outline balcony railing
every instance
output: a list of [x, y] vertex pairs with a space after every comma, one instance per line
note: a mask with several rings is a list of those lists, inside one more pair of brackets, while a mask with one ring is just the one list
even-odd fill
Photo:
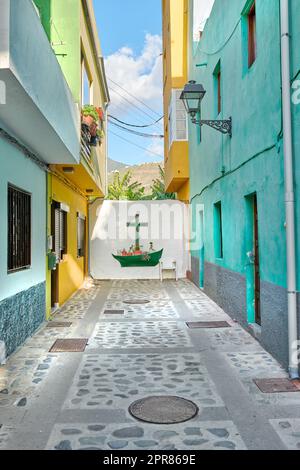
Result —
[[81, 154], [85, 161], [89, 170], [93, 176], [97, 184], [101, 186], [101, 177], [99, 167], [97, 152], [93, 152], [92, 149], [96, 145], [91, 143], [92, 138], [89, 126], [83, 123], [82, 122], [81, 129]]
[[81, 153], [85, 159], [89, 162], [91, 162], [91, 158], [92, 154], [90, 142], [91, 140], [91, 136], [89, 128], [86, 124], [82, 124], [81, 129]]

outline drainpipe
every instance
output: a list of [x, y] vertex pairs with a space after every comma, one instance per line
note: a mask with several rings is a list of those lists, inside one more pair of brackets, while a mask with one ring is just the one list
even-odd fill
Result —
[[289, 372], [291, 380], [299, 378], [299, 369], [297, 357], [298, 326], [297, 323], [297, 304], [296, 281], [296, 252], [295, 229], [295, 201], [294, 184], [293, 161], [292, 123], [291, 104], [290, 67], [290, 55], [289, 0], [281, 0], [280, 6], [281, 28], [281, 46], [282, 82], [283, 131], [285, 195], [286, 225], [287, 268], [288, 311], [288, 331], [289, 353]]

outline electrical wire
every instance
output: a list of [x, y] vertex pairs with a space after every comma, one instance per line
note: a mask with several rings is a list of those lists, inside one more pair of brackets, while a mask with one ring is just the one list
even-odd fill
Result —
[[140, 112], [149, 117], [151, 118], [149, 119], [153, 119], [153, 116], [152, 116], [141, 108], [125, 97], [120, 93], [118, 91], [111, 88], [110, 87], [110, 91], [117, 94], [118, 95], [124, 100], [132, 106], [139, 110]]
[[134, 120], [139, 123], [144, 124], [145, 120], [145, 117], [141, 118], [132, 107], [132, 109], [126, 105], [127, 104], [119, 102], [121, 103], [115, 104], [117, 103], [111, 103], [109, 108], [111, 113], [116, 114], [120, 114], [124, 115], [129, 116], [130, 119]]
[[109, 81], [111, 81], [113, 83], [128, 94], [130, 96], [140, 103], [142, 104], [151, 111], [155, 114], [159, 116], [159, 113], [145, 103], [143, 101], [136, 97], [127, 90], [124, 88], [119, 84], [113, 80], [109, 77], [107, 77]]
[[141, 137], [152, 138], [156, 138], [163, 139], [164, 137], [164, 135], [153, 134], [149, 134], [136, 131], [127, 128], [121, 125], [114, 122], [109, 119], [109, 123], [123, 130], [127, 131], [127, 132]]
[[[135, 109], [128, 107], [124, 102], [124, 106], [122, 103], [114, 104], [114, 103], [110, 105], [109, 111], [113, 117], [120, 116], [126, 116], [126, 121], [133, 122], [137, 123], [136, 124], [137, 127], [139, 124], [141, 129], [145, 126], [145, 117], [141, 118], [138, 113], [136, 113]], [[148, 129], [153, 129], [154, 133], [163, 133], [163, 125], [159, 123], [154, 124], [150, 124]], [[125, 122], [119, 119], [115, 122], [119, 122], [121, 123]], [[130, 124], [126, 122], [126, 123], [125, 125]]]
[[117, 121], [118, 122], [127, 126], [137, 128], [144, 128], [151, 127], [155, 124], [156, 124], [161, 121], [164, 117], [164, 116], [161, 117], [153, 123], [146, 125], [136, 125], [130, 124], [119, 119], [111, 115], [107, 115], [109, 116], [107, 117]]
[[214, 51], [208, 52], [200, 48], [201, 41], [200, 40], [194, 54], [195, 55], [200, 52], [208, 56], [212, 56], [218, 54], [229, 42], [232, 38], [236, 31], [241, 21], [241, 18], [239, 18], [233, 30], [229, 36], [224, 43], [220, 46]]
[[161, 155], [137, 144], [117, 134], [111, 130], [109, 130], [109, 134], [110, 133], [122, 140], [140, 149], [161, 158], [162, 159], [164, 159], [165, 158]]

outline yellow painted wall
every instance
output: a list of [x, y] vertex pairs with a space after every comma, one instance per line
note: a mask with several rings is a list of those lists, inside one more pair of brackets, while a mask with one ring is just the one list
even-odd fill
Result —
[[185, 204], [189, 204], [190, 200], [190, 180], [188, 180], [182, 185], [178, 191], [178, 199], [181, 201], [187, 203]]
[[169, 151], [168, 158], [165, 164], [165, 176], [166, 192], [178, 192], [181, 185], [186, 183], [189, 179], [188, 157], [188, 142], [186, 141], [173, 142], [173, 143]]
[[174, 142], [169, 149], [169, 125], [168, 121], [169, 111], [169, 105], [171, 97], [172, 89], [178, 89], [183, 88], [188, 79], [187, 71], [188, 23], [188, 0], [162, 0], [163, 8], [163, 38], [164, 60], [163, 68], [164, 72], [164, 112], [165, 118], [164, 122], [165, 132], [165, 174], [166, 190], [177, 192], [178, 199], [185, 201], [189, 201], [189, 183], [188, 185], [189, 173], [188, 142]]
[[66, 302], [75, 291], [83, 284], [86, 272], [86, 258], [77, 258], [77, 212], [79, 212], [87, 217], [87, 199], [79, 194], [62, 182], [55, 176], [52, 175], [51, 200], [67, 204], [70, 208], [70, 211], [67, 216], [67, 253], [64, 257], [63, 261], [58, 265], [59, 285], [59, 304], [61, 305]]

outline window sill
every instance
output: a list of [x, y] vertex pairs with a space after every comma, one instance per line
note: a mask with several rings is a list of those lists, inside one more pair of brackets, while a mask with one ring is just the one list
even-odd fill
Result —
[[250, 67], [247, 63], [247, 65], [245, 68], [244, 66], [243, 77], [250, 75], [253, 71], [254, 70], [256, 69], [257, 59], [251, 64], [251, 65]]
[[31, 266], [27, 266], [29, 267], [24, 267], [11, 270], [8, 270], [7, 273], [9, 275], [25, 271], [27, 271], [31, 270]]

